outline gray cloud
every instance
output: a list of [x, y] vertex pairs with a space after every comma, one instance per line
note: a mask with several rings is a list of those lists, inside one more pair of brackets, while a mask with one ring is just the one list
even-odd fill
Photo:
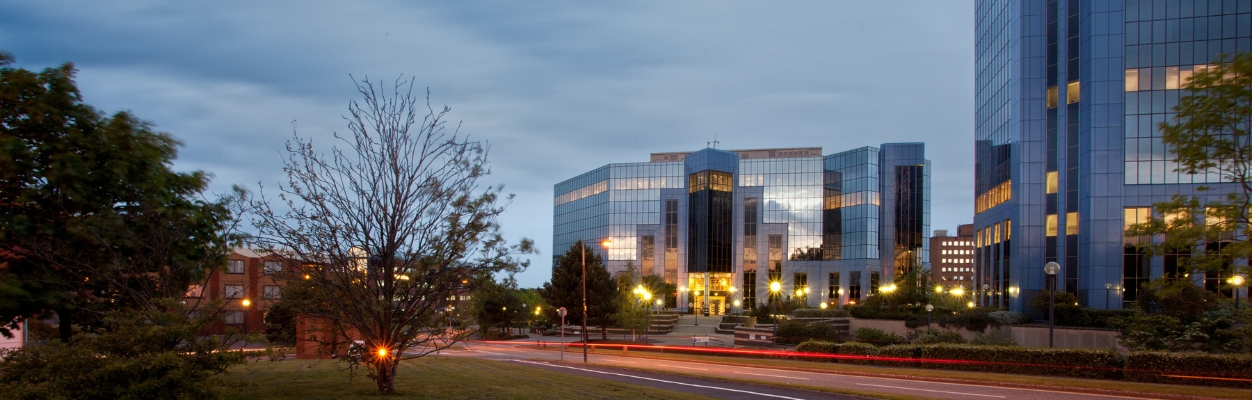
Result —
[[297, 119], [300, 132], [326, 145], [332, 132], [346, 130], [340, 117], [356, 94], [347, 75], [391, 80], [402, 73], [431, 88], [434, 103], [451, 105], [453, 118], [464, 122], [462, 133], [492, 142], [494, 174], [489, 178], [518, 196], [503, 221], [510, 238], [532, 237], [543, 252], [519, 281], [530, 287], [546, 281], [550, 270], [552, 184], [610, 162], [645, 161], [649, 152], [697, 150], [716, 135], [724, 148], [820, 146], [828, 153], [891, 141], [925, 141], [933, 164], [932, 228], [951, 229], [972, 219], [973, 3], [917, 1], [776, 3], [718, 2], [527, 3], [499, 2], [157, 2], [0, 1], [0, 48], [16, 53], [19, 66], [36, 69], [72, 60], [81, 70], [79, 81], [88, 102], [107, 111], [131, 110], [186, 143], [176, 167], [215, 173], [214, 191], [224, 192], [232, 185], [278, 184], [282, 178], [278, 153]]

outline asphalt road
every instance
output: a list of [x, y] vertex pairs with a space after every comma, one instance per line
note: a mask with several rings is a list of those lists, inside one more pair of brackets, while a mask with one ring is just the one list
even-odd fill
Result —
[[[1010, 388], [969, 384], [942, 383], [892, 378], [867, 377], [824, 372], [797, 371], [745, 366], [713, 365], [696, 362], [637, 358], [592, 353], [587, 364], [582, 363], [582, 353], [575, 348], [566, 353], [564, 362], [558, 362], [559, 352], [522, 348], [506, 345], [471, 344], [472, 350], [443, 351], [440, 356], [471, 357], [519, 363], [523, 365], [605, 379], [721, 398], [740, 399], [752, 398], [817, 399], [832, 398], [847, 399], [856, 397], [771, 386], [780, 382], [808, 386], [943, 399], [1020, 399], [1024, 400], [1063, 399], [1121, 399], [1149, 397], [1124, 397], [1049, 390]], [[756, 383], [746, 384], [698, 377], [725, 378]], [[672, 375], [669, 371], [681, 371], [683, 375]]]

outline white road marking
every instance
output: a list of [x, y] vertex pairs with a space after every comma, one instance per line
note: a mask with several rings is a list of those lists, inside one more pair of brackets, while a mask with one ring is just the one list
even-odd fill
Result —
[[618, 376], [645, 380], [693, 387], [741, 393], [776, 398], [792, 400], [803, 400], [803, 399], [765, 393], [711, 386], [694, 384], [660, 379], [604, 371], [600, 371], [560, 365], [538, 362], [514, 360], [521, 363], [534, 364], [582, 371], [601, 374]]
[[761, 374], [742, 372], [732, 371], [732, 373], [750, 375], [751, 375], [782, 378], [793, 379], [808, 380], [808, 378], [804, 378], [788, 376]]
[[626, 361], [611, 359], [606, 359], [602, 361], [606, 361], [616, 363], [634, 364], [638, 364], [635, 362]]
[[856, 385], [898, 389], [930, 392], [974, 396], [998, 398], [1007, 398], [1004, 396], [988, 395], [968, 393], [959, 392], [943, 391], [926, 389], [891, 386], [860, 383]]
[[708, 371], [708, 369], [689, 367], [680, 366], [672, 365], [666, 365], [658, 364], [658, 366], [665, 367], [677, 368], [690, 369], [695, 370]]

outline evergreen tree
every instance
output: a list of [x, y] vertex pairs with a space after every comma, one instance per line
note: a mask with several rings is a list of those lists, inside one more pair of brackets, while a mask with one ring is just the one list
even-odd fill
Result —
[[[617, 283], [610, 275], [604, 265], [602, 258], [579, 240], [566, 253], [560, 256], [554, 266], [552, 279], [543, 286], [541, 293], [543, 297], [552, 308], [565, 307], [568, 312], [565, 320], [567, 324], [581, 324], [583, 316], [582, 307], [583, 302], [582, 255], [585, 250], [587, 278], [586, 284], [587, 306], [587, 326], [601, 326], [602, 339], [607, 339], [607, 325], [611, 323], [616, 312], [617, 292]], [[553, 309], [551, 317], [556, 321], [560, 320]]]

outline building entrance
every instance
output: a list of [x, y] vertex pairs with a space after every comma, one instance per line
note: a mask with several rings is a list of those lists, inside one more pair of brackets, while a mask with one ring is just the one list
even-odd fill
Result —
[[694, 311], [700, 315], [723, 315], [725, 312], [725, 296], [708, 296], [707, 313], [705, 311], [705, 298], [702, 296], [695, 300]]

